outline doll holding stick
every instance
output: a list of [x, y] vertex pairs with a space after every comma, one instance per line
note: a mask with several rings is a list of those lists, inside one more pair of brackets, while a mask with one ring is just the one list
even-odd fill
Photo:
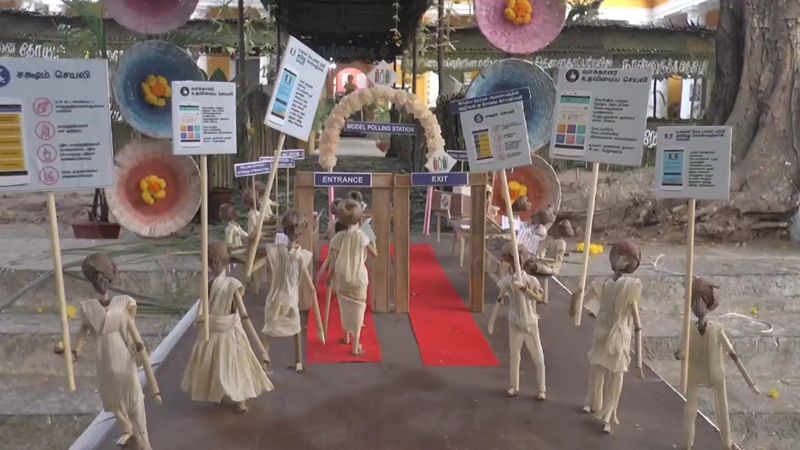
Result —
[[[618, 424], [617, 411], [623, 384], [623, 379], [631, 360], [630, 353], [631, 339], [635, 332], [636, 340], [636, 366], [639, 370], [640, 377], [644, 379], [642, 368], [642, 349], [641, 322], [638, 310], [638, 303], [641, 297], [642, 285], [641, 280], [625, 275], [632, 274], [638, 268], [641, 257], [640, 249], [631, 241], [624, 240], [613, 245], [609, 255], [613, 274], [611, 278], [594, 280], [585, 298], [599, 300], [599, 308], [595, 325], [593, 345], [588, 355], [590, 365], [589, 388], [585, 402], [584, 411], [596, 413], [596, 417], [603, 422], [603, 432], [611, 433], [611, 422]], [[572, 310], [570, 314], [581, 313]], [[580, 294], [575, 292], [573, 298]]]
[[363, 215], [363, 210], [360, 204], [354, 199], [348, 199], [340, 204], [338, 215], [340, 223], [348, 229], [338, 232], [331, 241], [328, 258], [320, 269], [317, 279], [320, 280], [326, 271], [331, 270], [339, 306], [342, 323], [342, 327], [346, 334], [345, 343], [349, 345], [353, 337], [353, 355], [363, 355], [363, 350], [360, 344], [360, 335], [366, 310], [367, 290], [369, 282], [367, 269], [365, 265], [367, 252], [377, 257], [377, 252], [374, 244], [360, 226]]
[[[116, 445], [125, 446], [132, 436], [135, 440], [137, 448], [143, 450], [151, 450], [147, 431], [143, 391], [139, 380], [135, 354], [138, 353], [142, 361], [150, 390], [155, 401], [161, 404], [162, 400], [147, 351], [135, 323], [137, 305], [134, 299], [123, 294], [109, 299], [108, 286], [116, 280], [117, 267], [107, 254], [95, 253], [86, 258], [82, 265], [82, 272], [102, 298], [83, 301], [78, 309], [82, 324], [71, 356], [76, 361], [89, 333], [97, 336], [97, 375], [103, 408], [115, 415], [123, 431]], [[56, 346], [56, 353], [63, 353], [63, 346]]]
[[[306, 283], [315, 292], [314, 283], [309, 270], [312, 260], [312, 253], [302, 248], [296, 241], [298, 235], [306, 229], [307, 223], [297, 211], [289, 210], [281, 219], [282, 230], [289, 240], [287, 245], [270, 244], [266, 246], [268, 267], [272, 274], [270, 289], [266, 298], [264, 326], [262, 330], [265, 348], [268, 353], [270, 338], [294, 337], [296, 359], [295, 369], [298, 373], [303, 370], [301, 333], [302, 329], [299, 307], [299, 291], [301, 281]], [[314, 292], [313, 309], [315, 320], [323, 343], [326, 343], [320, 315], [319, 306]]]
[[[697, 319], [695, 326], [690, 328], [689, 343], [689, 360], [686, 402], [684, 413], [684, 431], [687, 450], [693, 450], [695, 431], [695, 424], [698, 411], [698, 396], [700, 387], [708, 387], [713, 391], [715, 402], [715, 420], [719, 428], [724, 449], [730, 450], [732, 445], [726, 388], [724, 360], [726, 354], [733, 360], [744, 379], [757, 396], [761, 393], [759, 389], [740, 360], [726, 334], [722, 324], [707, 319], [707, 314], [717, 308], [720, 303], [715, 291], [718, 287], [700, 278], [694, 277], [692, 287], [691, 309]], [[679, 350], [676, 354], [677, 359], [683, 359], [684, 355]]]
[[230, 257], [228, 249], [224, 242], [214, 242], [209, 245], [209, 269], [214, 277], [210, 284], [209, 305], [209, 320], [210, 336], [207, 342], [200, 333], [194, 346], [181, 383], [181, 389], [189, 393], [193, 401], [206, 401], [220, 403], [226, 397], [235, 402], [238, 412], [247, 412], [246, 400], [273, 390], [273, 386], [250, 345], [247, 337], [259, 351], [265, 364], [268, 358], [248, 315], [242, 297], [245, 287], [235, 278], [227, 276], [225, 269], [229, 265]]
[[[498, 298], [491, 315], [489, 323], [489, 334], [493, 334], [495, 321], [501, 304], [508, 302], [509, 342], [510, 362], [509, 366], [510, 386], [506, 393], [510, 397], [516, 397], [519, 392], [519, 375], [521, 354], [523, 347], [527, 347], [532, 359], [536, 371], [537, 391], [536, 398], [541, 401], [546, 400], [545, 367], [543, 352], [538, 327], [538, 316], [536, 310], [536, 303], [541, 303], [543, 296], [543, 292], [536, 277], [526, 273], [518, 274], [514, 273], [513, 250], [513, 243], [507, 243], [502, 250], [501, 259], [512, 267], [511, 272], [503, 277], [498, 283], [499, 293]], [[522, 245], [518, 247], [520, 260], [527, 260], [529, 253]]]
[[220, 206], [219, 217], [227, 223], [224, 234], [225, 238], [225, 242], [230, 248], [235, 249], [241, 248], [243, 245], [243, 240], [249, 238], [248, 234], [238, 223], [239, 214], [235, 207], [231, 204], [225, 203]]

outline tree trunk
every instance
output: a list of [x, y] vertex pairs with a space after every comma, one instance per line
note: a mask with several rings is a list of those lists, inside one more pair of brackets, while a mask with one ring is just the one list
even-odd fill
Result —
[[[717, 41], [718, 62], [716, 100], [713, 111], [718, 124], [730, 110], [725, 123], [733, 127], [733, 169], [731, 185], [731, 202], [718, 210], [720, 218], [733, 225], [731, 215], [737, 215], [736, 228], [749, 229], [761, 220], [786, 219], [797, 210], [800, 151], [800, 0], [722, 0], [720, 24]], [[733, 89], [738, 78], [738, 88]]]

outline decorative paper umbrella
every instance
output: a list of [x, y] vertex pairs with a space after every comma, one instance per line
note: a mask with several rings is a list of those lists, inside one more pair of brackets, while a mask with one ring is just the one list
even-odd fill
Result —
[[[550, 206], [555, 215], [559, 211], [561, 199], [561, 192], [560, 183], [553, 167], [545, 160], [537, 155], [533, 155], [531, 165], [516, 168], [507, 174], [510, 192], [513, 199], [514, 193], [510, 191], [524, 191], [532, 207], [530, 214], [522, 214], [521, 218], [527, 222], [530, 218], [531, 214]], [[504, 202], [499, 177], [495, 177], [492, 198], [492, 204], [500, 209], [500, 214], [506, 215]]]
[[146, 99], [142, 84], [161, 76], [168, 86], [171, 81], [181, 81], [190, 80], [199, 81], [203, 80], [203, 73], [187, 52], [176, 46], [162, 41], [146, 41], [134, 45], [124, 52], [112, 82], [113, 93], [123, 117], [133, 128], [150, 137], [163, 139], [172, 137], [171, 110], [169, 96], [163, 97], [164, 104], [159, 106], [149, 103]]
[[525, 102], [524, 108], [530, 146], [531, 150], [535, 152], [548, 143], [550, 138], [553, 109], [556, 94], [554, 83], [552, 79], [544, 70], [530, 62], [518, 59], [505, 59], [485, 68], [471, 84], [465, 97], [471, 98], [520, 88], [529, 87], [531, 94], [531, 99]]
[[146, 34], [154, 34], [165, 33], [177, 29], [188, 21], [198, 4], [198, 0], [105, 0], [105, 6], [110, 16], [121, 25], [130, 30]]
[[191, 221], [199, 208], [201, 199], [199, 169], [191, 156], [173, 156], [170, 141], [148, 140], [129, 143], [115, 157], [116, 173], [114, 186], [108, 193], [109, 208], [121, 226], [144, 237], [163, 237], [179, 230]]
[[527, 0], [531, 6], [530, 19], [528, 23], [518, 25], [507, 19], [504, 12], [508, 5], [508, 0], [481, 0], [476, 2], [475, 13], [478, 25], [483, 35], [496, 47], [506, 53], [517, 55], [527, 55], [535, 52], [549, 45], [558, 35], [563, 27], [566, 17], [566, 5], [564, 0]]

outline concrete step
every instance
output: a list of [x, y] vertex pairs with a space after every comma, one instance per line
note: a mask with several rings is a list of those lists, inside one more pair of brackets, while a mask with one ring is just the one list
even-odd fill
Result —
[[[757, 381], [762, 392], [760, 396], [753, 393], [738, 373], [733, 363], [726, 365], [727, 391], [733, 440], [747, 450], [792, 450], [800, 448], [800, 377], [786, 378], [780, 381], [766, 378]], [[648, 365], [659, 374], [671, 385], [677, 389], [680, 383], [680, 363], [676, 361], [648, 361]], [[712, 390], [702, 389], [700, 396], [700, 410], [714, 422], [714, 403]], [[781, 396], [777, 399], [771, 399], [766, 394], [772, 389], [777, 389]]]
[[[26, 375], [30, 374], [45, 377], [64, 375], [64, 358], [53, 354], [53, 346], [62, 339], [59, 317], [51, 314], [2, 314], [0, 318], [0, 375]], [[137, 319], [137, 325], [148, 348], [151, 352], [178, 322], [178, 317], [154, 315], [139, 315]], [[74, 367], [77, 376], [95, 376], [95, 339], [88, 337], [81, 356]], [[73, 340], [80, 327], [80, 320], [70, 320], [71, 335]]]

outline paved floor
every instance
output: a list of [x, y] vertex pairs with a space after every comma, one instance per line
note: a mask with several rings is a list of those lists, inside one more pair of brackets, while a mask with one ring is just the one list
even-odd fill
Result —
[[[601, 425], [580, 410], [587, 383], [586, 353], [591, 342], [592, 322], [588, 318], [578, 330], [567, 316], [567, 295], [554, 291], [550, 305], [542, 310], [541, 332], [547, 366], [548, 401], [540, 404], [533, 399], [533, 371], [529, 360], [523, 360], [522, 395], [512, 400], [503, 397], [507, 384], [507, 329], [505, 319], [499, 320], [490, 342], [504, 365], [497, 368], [427, 368], [422, 365], [407, 315], [375, 315], [376, 323], [384, 357], [383, 363], [315, 365], [300, 375], [287, 368], [294, 359], [291, 338], [272, 344], [273, 375], [276, 390], [250, 402], [250, 411], [244, 415], [235, 414], [232, 407], [190, 402], [178, 386], [198, 330], [189, 331], [157, 373], [166, 404], [160, 407], [148, 402], [147, 411], [151, 442], [156, 449], [447, 449], [670, 450], [682, 447], [682, 400], [650, 371], [646, 372], [647, 381], [638, 380], [633, 373], [626, 377], [620, 410], [621, 424], [610, 437], [601, 433]], [[467, 273], [458, 269], [446, 243], [440, 247], [439, 258], [461, 295], [466, 296]], [[696, 449], [715, 449], [721, 447], [715, 429], [700, 420], [696, 442]], [[249, 298], [247, 303], [258, 328], [261, 321], [261, 299]], [[118, 430], [114, 430], [101, 448], [112, 449]], [[489, 313], [474, 316], [484, 329]], [[487, 299], [493, 299], [497, 291], [491, 285], [487, 290]]]

